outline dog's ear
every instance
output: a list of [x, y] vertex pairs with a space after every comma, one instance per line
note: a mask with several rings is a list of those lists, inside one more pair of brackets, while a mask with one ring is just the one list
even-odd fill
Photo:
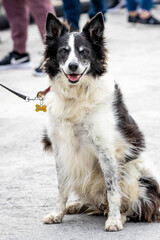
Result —
[[48, 13], [46, 21], [46, 32], [47, 36], [57, 38], [55, 37], [59, 37], [61, 36], [66, 32], [68, 31], [67, 27], [59, 21], [60, 20], [51, 13]]
[[100, 12], [96, 14], [84, 27], [82, 31], [86, 36], [90, 38], [93, 42], [103, 38], [104, 26], [104, 21], [103, 16], [101, 12]]

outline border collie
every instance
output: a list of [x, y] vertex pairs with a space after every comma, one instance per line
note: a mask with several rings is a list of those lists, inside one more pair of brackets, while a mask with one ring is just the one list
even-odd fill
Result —
[[[110, 231], [115, 231], [123, 229], [123, 224], [128, 220], [152, 222], [159, 220], [160, 194], [160, 190], [158, 182], [145, 162], [142, 154], [145, 147], [145, 143], [143, 135], [136, 123], [130, 115], [123, 101], [123, 98], [119, 87], [114, 81], [107, 71], [107, 51], [105, 47], [103, 15], [99, 13], [86, 24], [81, 33], [75, 32], [70, 32], [67, 26], [59, 21], [55, 16], [49, 13], [47, 17], [46, 28], [46, 39], [45, 43], [46, 47], [44, 55], [45, 59], [44, 67], [45, 71], [49, 76], [51, 81], [51, 90], [47, 97], [49, 117], [49, 125], [44, 135], [43, 139], [44, 149], [52, 151], [56, 162], [59, 194], [56, 206], [53, 212], [44, 218], [44, 223], [48, 224], [61, 222], [65, 214], [72, 214], [84, 212], [102, 214], [106, 215], [105, 230]], [[78, 197], [79, 201], [67, 206], [66, 204], [69, 197], [73, 191]]]

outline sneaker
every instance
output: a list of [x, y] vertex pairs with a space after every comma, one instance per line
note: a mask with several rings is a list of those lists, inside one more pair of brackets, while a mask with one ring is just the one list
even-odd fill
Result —
[[42, 69], [42, 64], [39, 65], [41, 66], [39, 66], [33, 70], [32, 74], [35, 76], [42, 77], [46, 76], [45, 75], [45, 74]]
[[150, 17], [145, 19], [139, 18], [139, 23], [143, 24], [154, 25], [160, 25], [160, 21], [156, 19], [156, 18], [151, 15]]
[[160, 25], [160, 21], [155, 18], [151, 15], [149, 18], [143, 19], [138, 16], [140, 15], [138, 15], [135, 17], [128, 16], [128, 22], [131, 23], [137, 23], [151, 25]]
[[138, 23], [140, 20], [140, 18], [138, 14], [137, 16], [133, 17], [129, 15], [128, 18], [128, 22], [131, 23]]
[[17, 53], [16, 51], [13, 51], [11, 52], [5, 57], [0, 61], [0, 70], [15, 69], [21, 69], [30, 68], [31, 66], [30, 58], [28, 53], [22, 54]]

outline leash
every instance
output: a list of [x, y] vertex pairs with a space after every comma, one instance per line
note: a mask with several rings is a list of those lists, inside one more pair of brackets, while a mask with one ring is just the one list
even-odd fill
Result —
[[47, 106], [42, 104], [44, 103], [44, 98], [46, 94], [50, 91], [50, 87], [49, 87], [43, 91], [38, 92], [36, 97], [35, 98], [31, 98], [28, 96], [26, 96], [11, 89], [7, 87], [2, 84], [0, 84], [0, 86], [4, 88], [14, 94], [27, 102], [39, 100], [37, 101], [40, 101], [40, 104], [36, 104], [36, 106], [34, 107], [36, 107], [35, 111], [37, 112], [41, 111], [46, 112], [47, 110]]

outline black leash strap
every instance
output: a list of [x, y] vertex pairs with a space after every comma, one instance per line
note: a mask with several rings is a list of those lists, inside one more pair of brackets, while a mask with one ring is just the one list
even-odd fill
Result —
[[5, 86], [1, 84], [0, 85], [1, 86], [14, 94], [23, 99], [26, 101], [27, 101], [28, 97], [17, 92], [12, 90]]
[[27, 102], [32, 101], [36, 101], [37, 99], [40, 103], [41, 104], [36, 104], [36, 108], [35, 111], [37, 112], [41, 111], [46, 112], [47, 110], [47, 106], [45, 105], [43, 105], [44, 100], [44, 96], [50, 91], [50, 87], [43, 91], [38, 92], [36, 97], [32, 98], [31, 98], [28, 96], [26, 96], [15, 91], [7, 87], [0, 83], [0, 86], [4, 88], [17, 96], [21, 98]]

